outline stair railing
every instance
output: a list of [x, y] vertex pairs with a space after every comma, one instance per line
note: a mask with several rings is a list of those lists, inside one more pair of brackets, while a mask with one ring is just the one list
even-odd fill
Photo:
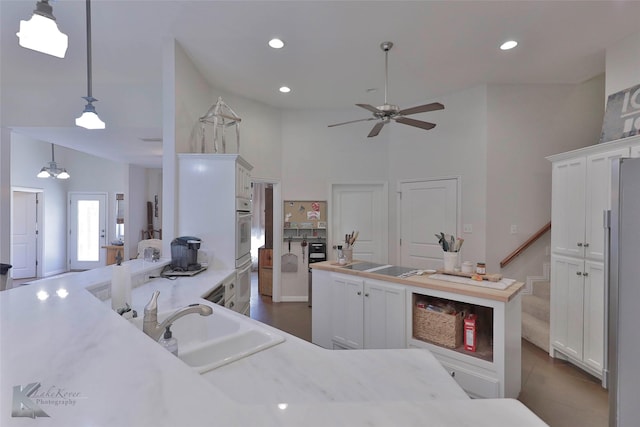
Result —
[[511, 253], [500, 262], [500, 267], [503, 268], [507, 265], [514, 259], [519, 256], [522, 252], [530, 246], [547, 232], [551, 229], [551, 222], [549, 222], [541, 228], [526, 241], [520, 246]]

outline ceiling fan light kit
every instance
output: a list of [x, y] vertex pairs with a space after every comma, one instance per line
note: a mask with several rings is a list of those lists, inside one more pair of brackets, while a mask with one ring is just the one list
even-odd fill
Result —
[[388, 84], [388, 52], [393, 47], [393, 43], [389, 41], [381, 42], [380, 48], [385, 52], [385, 84], [384, 105], [376, 107], [368, 104], [354, 104], [357, 106], [367, 110], [373, 113], [373, 117], [332, 124], [328, 127], [334, 127], [357, 122], [366, 121], [378, 120], [368, 135], [368, 137], [374, 137], [378, 135], [384, 126], [392, 120], [399, 123], [427, 130], [434, 128], [436, 124], [406, 117], [405, 116], [421, 113], [440, 110], [444, 109], [444, 105], [436, 102], [403, 109], [396, 105], [387, 102]]

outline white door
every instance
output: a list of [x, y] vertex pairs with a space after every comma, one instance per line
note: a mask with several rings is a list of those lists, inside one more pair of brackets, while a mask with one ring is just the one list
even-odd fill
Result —
[[405, 331], [406, 313], [405, 286], [393, 285], [376, 281], [366, 281], [364, 287], [364, 347], [368, 349], [395, 349], [406, 348], [406, 335]]
[[13, 193], [13, 208], [12, 229], [13, 239], [12, 244], [11, 277], [14, 279], [19, 279], [36, 277], [37, 217], [36, 213], [37, 205], [37, 193], [33, 192], [19, 192], [17, 191]]
[[584, 323], [584, 281], [583, 276], [584, 262], [580, 260], [558, 256], [552, 257], [551, 298], [552, 303], [551, 310], [551, 344], [564, 353], [582, 361]]
[[[332, 242], [327, 243], [329, 247], [336, 245], [344, 245], [345, 235], [356, 231], [360, 232], [353, 248], [353, 258], [359, 260], [386, 263], [388, 259], [388, 196], [386, 184], [333, 184], [332, 189], [332, 201], [330, 217]], [[329, 251], [329, 258], [335, 258], [333, 251]]]
[[69, 266], [69, 270], [86, 270], [104, 266], [106, 259], [106, 249], [101, 248], [106, 244], [106, 217], [107, 195], [103, 193], [70, 193], [69, 200]]
[[585, 186], [586, 160], [583, 156], [575, 159], [554, 163], [552, 171], [552, 221], [553, 227], [551, 249], [553, 253], [577, 257], [582, 257], [585, 232]]
[[400, 242], [400, 265], [419, 268], [431, 268], [435, 269], [443, 267], [443, 253], [435, 234], [442, 232], [446, 234], [458, 236], [457, 228], [459, 212], [458, 201], [458, 180], [454, 178], [412, 182], [405, 182], [400, 184], [400, 222], [399, 226]]
[[587, 157], [586, 174], [586, 201], [585, 236], [583, 244], [585, 252], [585, 257], [593, 260], [604, 261], [604, 249], [605, 239], [603, 223], [603, 211], [611, 209], [611, 163], [613, 159], [626, 157], [630, 154], [628, 147], [616, 150], [593, 155]]

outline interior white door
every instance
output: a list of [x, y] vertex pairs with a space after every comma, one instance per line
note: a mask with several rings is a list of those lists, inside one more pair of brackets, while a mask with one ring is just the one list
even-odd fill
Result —
[[33, 192], [21, 192], [15, 191], [13, 195], [12, 244], [11, 277], [14, 279], [19, 279], [36, 277], [37, 247], [37, 193]]
[[436, 269], [443, 267], [443, 259], [442, 250], [434, 234], [442, 232], [452, 235], [457, 236], [458, 213], [458, 182], [457, 178], [411, 182], [405, 182], [400, 184], [400, 264], [409, 267]]
[[[344, 245], [345, 235], [358, 230], [358, 237], [353, 249], [353, 259], [384, 263], [388, 261], [388, 193], [386, 184], [333, 184], [332, 189], [332, 201], [330, 218], [332, 243], [328, 243], [330, 248], [335, 245]], [[329, 251], [329, 258], [335, 259], [334, 251]]]
[[69, 197], [70, 205], [69, 216], [69, 270], [86, 270], [104, 266], [106, 259], [106, 250], [102, 248], [106, 243], [106, 217], [107, 195], [103, 193], [71, 193]]

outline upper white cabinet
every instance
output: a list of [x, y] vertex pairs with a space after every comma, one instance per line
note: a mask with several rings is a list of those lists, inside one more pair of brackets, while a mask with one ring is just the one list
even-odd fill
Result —
[[598, 377], [602, 377], [606, 346], [604, 341], [606, 293], [607, 285], [604, 272], [605, 254], [605, 244], [604, 211], [611, 208], [611, 164], [614, 159], [640, 155], [640, 136], [588, 147], [548, 157], [553, 162], [552, 171], [551, 287], [550, 355], [555, 357], [558, 352], [568, 357], [571, 362]]
[[241, 198], [247, 199], [251, 199], [252, 195], [251, 180], [251, 166], [240, 157], [236, 164], [236, 197]]

